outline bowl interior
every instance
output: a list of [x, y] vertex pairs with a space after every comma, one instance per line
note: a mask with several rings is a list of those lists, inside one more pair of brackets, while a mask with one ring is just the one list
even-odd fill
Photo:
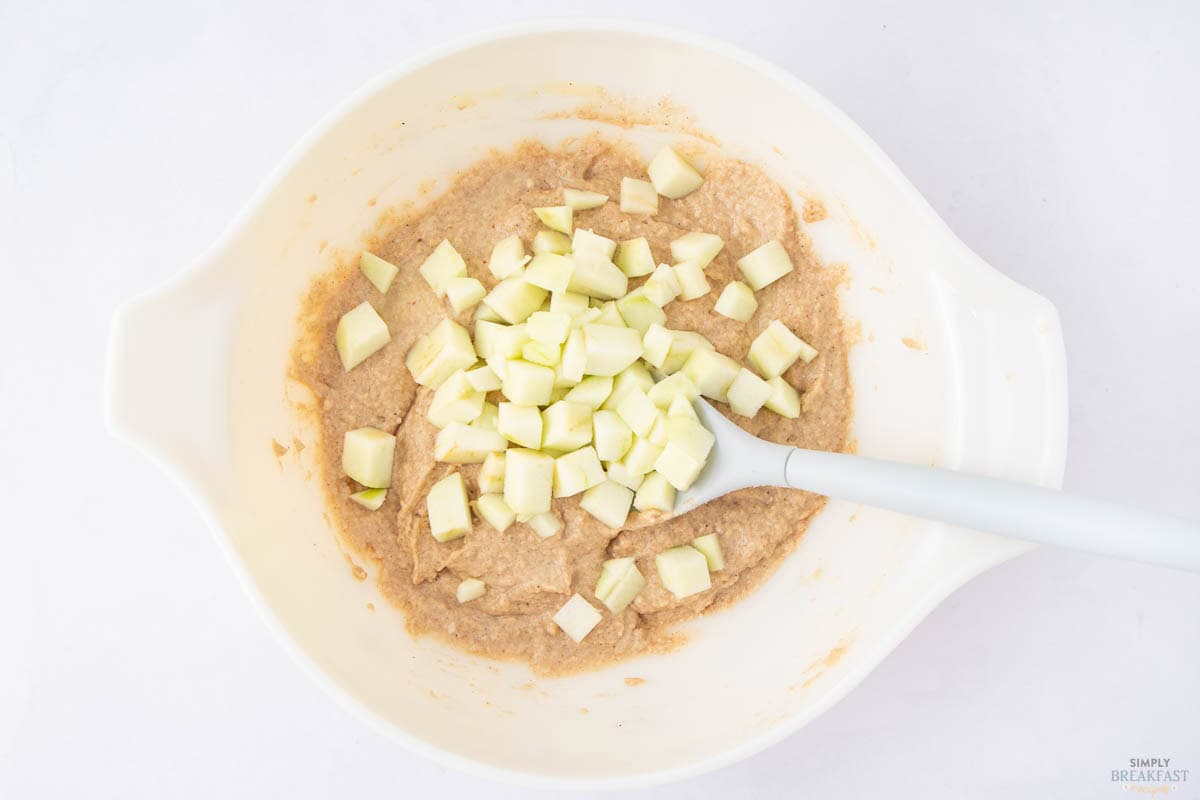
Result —
[[[862, 330], [851, 359], [856, 388], [854, 436], [860, 453], [974, 469], [1050, 484], [1062, 475], [1055, 354], [1058, 333], [1052, 307], [987, 269], [958, 243], [873, 145], [825, 102], [793, 81], [724, 48], [652, 34], [590, 30], [533, 32], [486, 41], [421, 63], [373, 84], [315, 134], [207, 266], [225, 277], [206, 288], [237, 304], [228, 387], [228, 442], [214, 444], [214, 462], [233, 456], [233, 470], [211, 469], [206, 490], [246, 577], [279, 625], [328, 685], [412, 747], [450, 762], [553, 780], [638, 780], [675, 775], [751, 752], [809, 720], [861, 679], [939, 599], [970, 576], [1020, 550], [1013, 543], [835, 501], [815, 520], [796, 551], [763, 588], [736, 606], [688, 625], [689, 644], [675, 652], [568, 678], [536, 678], [523, 665], [486, 661], [405, 633], [401, 614], [381, 600], [370, 577], [357, 579], [324, 514], [310, 446], [315, 434], [295, 408], [305, 395], [284, 378], [300, 298], [313, 277], [356, 252], [384, 208], [439, 191], [455, 170], [528, 136], [551, 142], [597, 130], [632, 140], [649, 155], [661, 143], [704, 133], [728, 152], [760, 164], [797, 197], [822, 201], [829, 216], [807, 227], [825, 264], [846, 266], [843, 308]], [[290, 449], [277, 457], [271, 439]], [[374, 565], [354, 559], [370, 575]]]

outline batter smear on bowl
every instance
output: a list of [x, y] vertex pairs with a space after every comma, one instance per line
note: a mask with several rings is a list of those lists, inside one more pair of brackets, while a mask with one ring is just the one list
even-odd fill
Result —
[[808, 493], [770, 488], [738, 491], [676, 519], [669, 514], [676, 490], [685, 488], [707, 457], [705, 431], [688, 411], [696, 392], [717, 400], [716, 407], [754, 435], [785, 444], [832, 451], [847, 449], [851, 410], [847, 335], [837, 300], [838, 272], [818, 264], [786, 191], [752, 165], [713, 153], [700, 173], [668, 147], [648, 165], [626, 144], [591, 136], [553, 149], [533, 142], [488, 157], [461, 173], [445, 193], [419, 209], [389, 218], [361, 262], [318, 280], [306, 301], [291, 370], [318, 398], [322, 478], [334, 518], [349, 547], [375, 561], [382, 593], [402, 609], [412, 633], [438, 635], [476, 654], [524, 661], [543, 674], [581, 670], [678, 644], [677, 623], [735, 601], [763, 581], [794, 546], [825, 499]]

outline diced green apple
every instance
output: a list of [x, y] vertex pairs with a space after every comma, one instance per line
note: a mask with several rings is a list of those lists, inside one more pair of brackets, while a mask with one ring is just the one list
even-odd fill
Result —
[[667, 357], [660, 370], [666, 374], [672, 374], [681, 370], [688, 359], [696, 350], [714, 351], [714, 347], [705, 337], [698, 333], [691, 331], [673, 331], [671, 347]]
[[473, 369], [467, 371], [465, 374], [467, 380], [475, 391], [482, 392], [498, 391], [501, 386], [501, 382], [499, 378], [491, 368], [485, 364]]
[[351, 500], [365, 508], [372, 511], [378, 510], [385, 501], [388, 489], [366, 489], [353, 493], [349, 496]]
[[610, 528], [618, 529], [625, 524], [633, 500], [634, 492], [628, 488], [610, 480], [605, 481], [585, 491], [580, 501], [581, 508]]
[[601, 309], [593, 307], [588, 307], [572, 318], [571, 326], [573, 330], [581, 329], [584, 325], [589, 324], [596, 323], [601, 315]]
[[519, 515], [532, 516], [550, 511], [553, 485], [554, 458], [547, 454], [528, 449], [509, 449], [506, 454], [503, 497], [512, 510]]
[[778, 320], [774, 320], [756, 338], [749, 349], [747, 359], [759, 372], [765, 378], [769, 380], [782, 374], [798, 360], [808, 363], [816, 357], [817, 351], [797, 336]]
[[570, 257], [572, 268], [567, 288], [571, 291], [602, 299], [616, 299], [624, 296], [628, 288], [628, 279], [624, 273], [606, 257], [593, 252], [586, 253], [573, 253]]
[[756, 292], [794, 270], [794, 266], [786, 250], [778, 240], [772, 240], [739, 259], [736, 264], [746, 279], [746, 283]]
[[420, 273], [439, 298], [445, 296], [447, 283], [453, 278], [468, 276], [465, 262], [448, 240], [443, 240], [426, 259], [419, 268]]
[[532, 405], [519, 405], [509, 402], [498, 404], [497, 432], [504, 438], [522, 447], [533, 449], [537, 449], [541, 446], [542, 430], [542, 416], [539, 409]]
[[381, 293], [386, 294], [398, 272], [399, 268], [387, 261], [371, 253], [364, 251], [360, 257], [360, 270], [372, 285]]
[[543, 426], [541, 446], [546, 449], [565, 451], [575, 450], [588, 444], [592, 438], [592, 410], [589, 406], [560, 399], [542, 411]]
[[667, 410], [667, 417], [682, 417], [700, 421], [692, 401], [686, 397], [681, 395], [676, 395], [671, 401], [670, 405]]
[[677, 264], [673, 267], [675, 276], [680, 286], [680, 300], [687, 301], [697, 299], [711, 292], [711, 286], [704, 272], [703, 268], [698, 261], [684, 261]]
[[600, 312], [598, 316], [594, 319], [594, 324], [606, 325], [623, 328], [627, 327], [625, 322], [618, 309], [615, 301], [607, 301], [598, 307]]
[[486, 590], [486, 586], [484, 582], [476, 578], [467, 578], [460, 582], [456, 590], [456, 599], [461, 605], [477, 599], [482, 596]]
[[649, 399], [658, 409], [668, 409], [675, 398], [681, 396], [690, 401], [696, 399], [699, 395], [699, 391], [695, 384], [683, 372], [678, 372], [656, 383], [647, 394]]
[[695, 538], [691, 545], [705, 557], [709, 571], [714, 572], [722, 570], [725, 564], [721, 547], [716, 533], [711, 533]]
[[781, 376], [777, 376], [767, 382], [771, 389], [771, 394], [765, 402], [765, 407], [783, 417], [793, 419], [798, 418], [801, 410], [801, 399], [797, 390], [793, 387]]
[[507, 440], [498, 432], [456, 422], [452, 422], [442, 429], [435, 438], [434, 455], [437, 461], [445, 463], [482, 463], [488, 456], [504, 451], [507, 447]]
[[587, 363], [586, 340], [582, 330], [572, 330], [563, 348], [556, 384], [574, 385], [583, 380]]
[[479, 514], [483, 519], [500, 533], [505, 532], [515, 521], [515, 514], [500, 494], [483, 494], [476, 500], [476, 508]]
[[645, 237], [639, 237], [634, 239], [621, 242], [617, 247], [614, 257], [614, 263], [630, 278], [640, 277], [651, 274], [656, 266], [649, 243]]
[[633, 433], [641, 437], [647, 436], [657, 417], [658, 409], [645, 392], [635, 388], [627, 393], [623, 399], [617, 404], [616, 412]]
[[504, 476], [506, 457], [505, 452], [490, 452], [484, 459], [477, 476], [477, 482], [481, 493], [487, 494], [502, 493], [504, 488]]
[[546, 290], [530, 283], [519, 276], [502, 280], [485, 296], [484, 302], [511, 325], [523, 322], [534, 312], [540, 309], [547, 296]]
[[519, 235], [514, 234], [494, 244], [487, 266], [491, 274], [499, 280], [503, 280], [519, 274], [524, 266], [530, 259], [525, 250], [524, 245]]
[[527, 520], [527, 524], [542, 538], [548, 538], [556, 534], [563, 528], [563, 524], [560, 518], [552, 512], [547, 512], [534, 515]]
[[643, 359], [656, 368], [661, 369], [670, 351], [673, 340], [672, 332], [659, 323], [653, 323], [643, 332]]
[[565, 454], [555, 459], [553, 493], [554, 498], [574, 496], [605, 481], [606, 476], [595, 449], [589, 446]]
[[345, 371], [349, 371], [379, 350], [390, 341], [390, 334], [385, 322], [368, 302], [365, 301], [341, 317], [336, 328], [335, 343]]
[[640, 511], [656, 510], [668, 513], [673, 512], [676, 495], [676, 490], [663, 475], [655, 471], [651, 471], [645, 477], [635, 496], [634, 503], [634, 508]]
[[459, 370], [452, 375], [433, 393], [427, 414], [429, 421], [437, 427], [443, 428], [452, 422], [470, 423], [482, 413], [485, 394], [474, 389], [463, 370]]
[[633, 438], [633, 432], [617, 412], [600, 410], [593, 413], [593, 441], [599, 458], [605, 461], [616, 461], [622, 458], [632, 444]]
[[690, 545], [683, 545], [665, 550], [656, 556], [656, 564], [660, 579], [664, 587], [679, 600], [711, 588], [711, 581], [707, 561], [704, 555]]
[[650, 431], [645, 438], [651, 442], [661, 447], [665, 447], [669, 439], [666, 426], [666, 414], [661, 410], [657, 412], [655, 421]]
[[366, 427], [347, 431], [344, 436], [342, 460], [343, 473], [358, 483], [369, 488], [389, 488], [391, 484], [395, 439], [393, 435], [371, 427]]
[[613, 614], [619, 614], [631, 603], [646, 585], [644, 577], [638, 569], [634, 558], [617, 558], [603, 562], [594, 594]]
[[567, 393], [563, 399], [588, 406], [598, 410], [611, 393], [614, 381], [611, 376], [588, 376], [583, 379]]
[[547, 404], [554, 389], [555, 372], [552, 368], [517, 359], [505, 361], [501, 392], [509, 401], [518, 405], [539, 406]]
[[563, 192], [564, 198], [564, 204], [575, 210], [588, 210], [600, 207], [607, 202], [608, 196], [594, 191], [565, 188]]
[[534, 208], [534, 213], [542, 223], [552, 230], [568, 235], [572, 232], [573, 216], [573, 209], [568, 205]]
[[536, 341], [529, 341], [522, 349], [521, 358], [528, 362], [547, 367], [554, 368], [561, 359], [561, 349], [558, 345], [549, 346]]
[[681, 370], [692, 382], [703, 396], [722, 402], [727, 401], [727, 391], [741, 367], [737, 362], [725, 355], [712, 350], [695, 349], [688, 358]]
[[737, 414], [748, 417], [752, 417], [756, 415], [771, 394], [771, 388], [768, 383], [743, 367], [738, 373], [728, 390], [728, 401], [731, 408]]
[[664, 307], [680, 295], [682, 288], [673, 268], [669, 265], [659, 264], [640, 289], [646, 297], [659, 306]]
[[586, 358], [584, 372], [591, 375], [610, 376], [616, 375], [634, 363], [642, 354], [641, 335], [634, 329], [592, 323], [583, 327]]
[[672, 148], [667, 145], [651, 161], [647, 170], [652, 184], [657, 193], [672, 199], [682, 198], [696, 189], [703, 183], [703, 178], [695, 168]]
[[462, 537], [471, 530], [472, 522], [465, 484], [460, 473], [454, 472], [436, 483], [431, 487], [426, 499], [427, 510], [432, 536], [439, 542], [445, 542]]
[[420, 385], [435, 389], [458, 370], [470, 368], [475, 363], [477, 356], [469, 334], [465, 328], [449, 319], [443, 319], [432, 331], [418, 338], [407, 354], [405, 363], [416, 382]]
[[620, 187], [620, 210], [625, 213], [644, 215], [652, 215], [658, 212], [658, 193], [650, 182], [625, 176], [622, 180]]
[[664, 448], [646, 439], [640, 438], [635, 438], [634, 442], [620, 463], [633, 475], [644, 475], [653, 469]]
[[532, 242], [532, 249], [535, 255], [543, 253], [566, 254], [571, 252], [571, 240], [569, 236], [561, 232], [543, 229], [538, 231], [535, 235]]
[[697, 261], [701, 267], [706, 268], [721, 250], [724, 244], [723, 240], [715, 234], [702, 232], [690, 232], [670, 242], [670, 248], [673, 260], [677, 263], [688, 261]]
[[467, 277], [451, 278], [447, 283], [445, 289], [446, 297], [455, 313], [461, 313], [475, 306], [483, 299], [487, 292], [482, 283], [478, 279]]
[[666, 313], [644, 293], [640, 289], [630, 293], [616, 302], [616, 307], [626, 325], [644, 334], [654, 324], [660, 325], [666, 321]]
[[723, 290], [714, 307], [716, 312], [732, 319], [742, 322], [747, 322], [753, 315], [757, 308], [758, 303], [753, 292], [747, 284], [739, 281], [731, 281]]
[[570, 330], [571, 317], [564, 312], [544, 311], [533, 312], [526, 322], [526, 329], [529, 336], [534, 340], [548, 346], [557, 347], [564, 343]]
[[698, 421], [683, 417], [668, 417], [666, 424], [670, 441], [680, 446], [681, 450], [697, 460], [706, 461], [715, 443], [715, 436]]
[[631, 471], [620, 461], [613, 461], [608, 463], [606, 471], [608, 479], [632, 490], [636, 492], [641, 485], [644, 479], [644, 474], [636, 474]]
[[521, 276], [526, 282], [552, 292], [560, 292], [565, 291], [571, 279], [573, 268], [573, 259], [569, 256], [550, 253], [539, 253], [533, 257]]
[[552, 617], [556, 625], [566, 633], [574, 642], [579, 643], [589, 634], [602, 619], [601, 614], [576, 592]]
[[553, 313], [563, 313], [572, 318], [586, 311], [589, 307], [589, 299], [587, 295], [569, 291], [551, 292], [549, 311]]
[[655, 382], [647, 368], [640, 361], [636, 361], [618, 374], [614, 379], [612, 391], [601, 407], [606, 410], [614, 410], [628, 392], [635, 388], [648, 392]]
[[485, 401], [480, 416], [470, 423], [471, 426], [487, 430], [497, 431], [498, 409], [497, 404]]
[[577, 256], [586, 255], [593, 255], [609, 261], [614, 255], [617, 245], [616, 241], [597, 234], [593, 230], [577, 229], [573, 232], [572, 241], [572, 253]]
[[474, 321], [501, 322], [503, 321], [499, 314], [484, 303], [480, 303], [475, 308], [472, 318]]

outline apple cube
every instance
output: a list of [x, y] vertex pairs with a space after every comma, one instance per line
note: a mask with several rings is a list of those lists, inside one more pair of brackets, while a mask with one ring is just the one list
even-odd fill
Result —
[[485, 304], [486, 303], [482, 303], [476, 306], [472, 318], [476, 321], [485, 321], [498, 323], [503, 321], [499, 314]]
[[654, 379], [644, 365], [636, 361], [615, 376], [611, 394], [601, 406], [606, 410], [614, 410], [627, 393], [635, 388], [648, 392], [654, 385]]
[[666, 315], [660, 306], [655, 303], [640, 289], [628, 294], [616, 302], [616, 307], [622, 319], [627, 326], [644, 334], [652, 325], [665, 323]]
[[440, 431], [435, 439], [434, 454], [436, 460], [445, 463], [482, 463], [488, 455], [503, 451], [508, 447], [505, 438], [498, 432], [453, 421]]
[[677, 263], [688, 261], [697, 261], [701, 267], [707, 267], [721, 250], [724, 244], [723, 240], [715, 234], [702, 232], [690, 232], [670, 242], [670, 248], [673, 260]]
[[547, 454], [528, 449], [510, 449], [506, 453], [504, 479], [504, 499], [517, 515], [535, 515], [550, 511], [553, 484], [554, 458]]
[[351, 494], [349, 497], [352, 501], [369, 510], [374, 511], [379, 509], [385, 501], [388, 489], [366, 489]]
[[610, 559], [602, 563], [601, 570], [594, 593], [597, 599], [602, 603], [614, 614], [618, 614], [630, 604], [645, 586], [646, 582], [636, 565], [634, 557]]
[[723, 570], [725, 563], [716, 532], [698, 537], [692, 541], [691, 545], [705, 557], [709, 571], [713, 572]]
[[669, 353], [673, 340], [673, 333], [660, 323], [653, 323], [643, 332], [643, 354], [642, 358], [656, 368], [661, 369]]
[[698, 333], [690, 331], [673, 331], [671, 348], [660, 370], [666, 374], [672, 374], [681, 370], [688, 359], [696, 350], [714, 351], [713, 345], [705, 337]]
[[667, 513], [673, 512], [676, 495], [676, 490], [663, 475], [655, 471], [651, 471], [644, 479], [641, 485], [637, 490], [634, 501], [634, 508], [640, 511], [658, 510]]
[[615, 241], [597, 234], [593, 231], [585, 229], [576, 229], [573, 234], [572, 241], [572, 252], [576, 255], [594, 255], [605, 260], [610, 260], [614, 255], [617, 245]]
[[483, 494], [476, 500], [476, 508], [479, 514], [484, 520], [498, 531], [502, 533], [510, 527], [515, 520], [515, 514], [500, 494]]
[[466, 379], [474, 391], [486, 393], [492, 391], [498, 391], [501, 386], [501, 382], [499, 378], [491, 368], [485, 364], [476, 368], [467, 371], [465, 374]]
[[486, 494], [503, 493], [506, 456], [504, 452], [489, 452], [484, 459], [477, 476], [477, 482], [481, 493]]
[[439, 542], [445, 542], [462, 537], [472, 529], [472, 519], [465, 484], [460, 473], [454, 472], [436, 483], [431, 487], [426, 499], [427, 510], [432, 536]]
[[386, 294], [398, 272], [399, 268], [387, 261], [364, 250], [360, 257], [360, 270], [372, 285], [381, 293]]
[[691, 353], [681, 370], [692, 382], [703, 396], [722, 402], [727, 401], [727, 391], [741, 368], [737, 362], [725, 355], [712, 350], [698, 349]]
[[560, 400], [552, 404], [542, 412], [542, 440], [541, 444], [542, 448], [564, 451], [574, 450], [588, 444], [592, 438], [592, 410], [589, 406], [564, 400]]
[[572, 318], [571, 326], [573, 330], [581, 329], [584, 325], [597, 323], [602, 313], [600, 308], [589, 307]]
[[598, 409], [611, 393], [614, 381], [611, 376], [587, 376], [567, 392], [563, 399], [588, 406], [593, 409]]
[[685, 396], [681, 395], [677, 395], [672, 399], [667, 411], [667, 417], [682, 417], [692, 419], [698, 422], [699, 418], [692, 401]]
[[514, 234], [494, 244], [488, 261], [487, 268], [491, 274], [499, 280], [503, 280], [518, 275], [530, 258], [526, 253], [524, 245], [519, 235]]
[[542, 428], [542, 414], [536, 406], [528, 405], [519, 405], [509, 402], [498, 404], [497, 432], [504, 438], [522, 447], [537, 449], [541, 446]]
[[668, 265], [660, 264], [640, 288], [644, 295], [662, 308], [678, 297], [683, 290], [673, 268]]
[[620, 211], [631, 214], [650, 215], [656, 214], [658, 210], [658, 193], [650, 182], [628, 177], [624, 177], [620, 186]]
[[485, 394], [475, 390], [467, 379], [465, 371], [459, 370], [449, 377], [435, 392], [431, 400], [427, 415], [428, 420], [437, 427], [443, 428], [452, 422], [468, 423], [477, 418], [482, 412]]
[[601, 614], [580, 595], [576, 593], [556, 612], [552, 618], [556, 625], [574, 641], [579, 644], [601, 620]]
[[597, 307], [600, 313], [593, 321], [594, 324], [605, 325], [622, 328], [627, 327], [625, 322], [618, 309], [616, 301], [608, 301]]
[[585, 294], [567, 291], [551, 292], [549, 311], [553, 313], [564, 313], [571, 319], [589, 309], [589, 298]]
[[585, 491], [580, 501], [581, 508], [610, 528], [619, 529], [625, 524], [633, 500], [634, 492], [626, 487], [606, 479], [605, 481]]
[[569, 315], [563, 312], [543, 311], [533, 312], [526, 322], [526, 331], [533, 340], [548, 346], [557, 347], [565, 342], [569, 332], [571, 319]]
[[655, 384], [647, 393], [649, 399], [657, 408], [668, 409], [675, 398], [681, 396], [690, 401], [696, 399], [699, 395], [699, 390], [695, 385], [685, 374], [680, 372], [672, 375]]
[[466, 328], [448, 319], [443, 319], [432, 331], [418, 338], [407, 354], [405, 363], [417, 384], [436, 389], [456, 371], [473, 367], [477, 356]]
[[648, 434], [657, 417], [658, 409], [645, 392], [635, 388], [628, 392], [622, 400], [617, 404], [616, 412], [634, 434], [644, 437]]
[[498, 407], [493, 403], [485, 401], [480, 416], [470, 423], [471, 426], [487, 430], [496, 431], [498, 418]]
[[657, 412], [655, 421], [650, 431], [645, 438], [654, 444], [664, 448], [669, 440], [666, 425], [666, 414], [661, 411]]
[[589, 446], [570, 452], [555, 459], [553, 493], [554, 498], [573, 496], [593, 487], [606, 480], [606, 476], [595, 449]]
[[620, 461], [612, 461], [607, 464], [607, 473], [608, 479], [632, 490], [636, 492], [641, 485], [644, 479], [644, 474], [636, 474], [631, 471]]
[[711, 286], [699, 262], [695, 261], [684, 261], [672, 267], [680, 287], [680, 299], [686, 301], [697, 299], [711, 292]]
[[607, 202], [608, 196], [594, 191], [563, 188], [564, 204], [575, 210], [588, 210], [600, 207]]
[[504, 334], [500, 332], [510, 327], [499, 322], [476, 319], [474, 332], [474, 348], [479, 357], [485, 360], [491, 356], [495, 348], [495, 344]]
[[756, 292], [794, 270], [794, 266], [786, 250], [778, 240], [772, 240], [739, 259], [736, 264], [746, 279], [746, 283]]
[[642, 346], [641, 335], [635, 329], [596, 324], [587, 324], [583, 328], [586, 358], [584, 372], [591, 375], [610, 376], [616, 375], [639, 359], [642, 354]]
[[572, 386], [582, 381], [587, 363], [586, 341], [582, 330], [574, 330], [569, 334], [563, 349], [556, 376], [556, 385]]
[[573, 209], [569, 206], [564, 205], [560, 206], [533, 208], [534, 213], [542, 223], [552, 230], [570, 235], [572, 229], [573, 219]]
[[563, 524], [560, 518], [552, 512], [547, 512], [534, 515], [528, 519], [527, 524], [542, 538], [548, 538], [556, 534], [563, 528]]
[[807, 363], [817, 356], [817, 351], [797, 336], [778, 320], [774, 320], [756, 338], [749, 349], [747, 359], [759, 372], [764, 378], [769, 379], [779, 376], [799, 359]]
[[785, 381], [782, 376], [777, 376], [767, 382], [772, 392], [765, 402], [765, 406], [770, 410], [784, 417], [793, 419], [799, 417], [801, 408], [801, 399], [797, 390]]
[[451, 278], [447, 283], [445, 289], [446, 297], [455, 313], [461, 313], [471, 308], [479, 303], [488, 292], [478, 279], [467, 277]]
[[503, 394], [511, 403], [527, 406], [540, 406], [549, 403], [555, 380], [555, 372], [552, 368], [518, 359], [504, 361], [504, 371], [501, 390]]
[[393, 435], [371, 427], [366, 427], [347, 431], [344, 436], [342, 462], [343, 472], [349, 477], [360, 484], [369, 488], [388, 488], [391, 484], [395, 439]]
[[532, 341], [525, 344], [522, 349], [521, 358], [528, 362], [552, 368], [556, 366], [561, 359], [561, 349], [558, 345], [548, 346], [536, 341]]
[[664, 476], [673, 487], [680, 491], [688, 489], [699, 476], [705, 465], [705, 461], [694, 457], [685, 447], [673, 441], [669, 441], [654, 464], [654, 470]]
[[453, 278], [468, 276], [465, 262], [448, 240], [443, 240], [426, 259], [419, 268], [420, 273], [439, 298], [445, 296], [447, 283]]
[[521, 323], [531, 314], [540, 309], [547, 296], [547, 291], [526, 281], [523, 277], [517, 276], [500, 281], [485, 297], [483, 301], [506, 321], [511, 324]]
[[632, 475], [644, 475], [654, 469], [655, 464], [665, 448], [646, 439], [640, 438], [635, 438], [633, 443], [620, 463]]
[[707, 561], [704, 555], [690, 545], [683, 545], [665, 550], [656, 556], [656, 564], [660, 579], [664, 587], [680, 600], [711, 588], [711, 581]]
[[651, 161], [647, 170], [654, 189], [660, 194], [671, 199], [680, 199], [696, 189], [703, 183], [703, 178], [695, 168], [672, 148], [667, 145]]
[[349, 371], [380, 349], [390, 341], [390, 334], [385, 322], [368, 302], [365, 301], [341, 317], [336, 328], [335, 343], [345, 371]]
[[742, 416], [751, 417], [755, 416], [769, 397], [772, 391], [768, 383], [743, 367], [738, 373], [727, 392], [729, 405], [734, 412]]
[[548, 253], [541, 253], [534, 256], [522, 274], [522, 279], [533, 285], [549, 291], [565, 291], [570, 281], [573, 269], [573, 262], [570, 256]]
[[623, 457], [633, 443], [633, 432], [617, 412], [600, 410], [594, 413], [592, 421], [593, 427], [593, 440], [598, 457], [605, 461], [616, 461]]
[[706, 461], [715, 443], [715, 436], [699, 422], [685, 417], [668, 417], [666, 422], [669, 440], [680, 447], [682, 451], [699, 461]]
[[486, 586], [484, 582], [476, 578], [467, 578], [460, 582], [456, 590], [456, 599], [461, 604], [465, 604], [481, 597], [486, 592]]
[[739, 281], [733, 281], [726, 285], [713, 308], [716, 312], [732, 319], [742, 322], [747, 322], [753, 315], [757, 308], [758, 303], [753, 292], [748, 285]]
[[627, 277], [631, 278], [649, 275], [655, 269], [655, 263], [650, 246], [645, 237], [640, 237], [622, 242], [618, 245], [613, 258], [615, 263]]
[[571, 238], [564, 233], [544, 229], [537, 232], [532, 241], [532, 249], [535, 255], [544, 253], [563, 254], [571, 253]]
[[571, 291], [605, 299], [616, 299], [625, 295], [628, 288], [628, 279], [624, 273], [606, 257], [593, 252], [573, 253], [570, 257], [572, 268], [567, 288]]

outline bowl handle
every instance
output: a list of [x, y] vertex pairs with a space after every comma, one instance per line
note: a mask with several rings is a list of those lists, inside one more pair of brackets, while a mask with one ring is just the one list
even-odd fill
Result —
[[227, 410], [229, 357], [238, 302], [238, 288], [234, 274], [212, 262], [196, 267], [165, 286], [118, 308], [110, 330], [107, 372], [107, 421], [111, 433], [197, 479], [216, 477], [217, 465], [228, 462]]

